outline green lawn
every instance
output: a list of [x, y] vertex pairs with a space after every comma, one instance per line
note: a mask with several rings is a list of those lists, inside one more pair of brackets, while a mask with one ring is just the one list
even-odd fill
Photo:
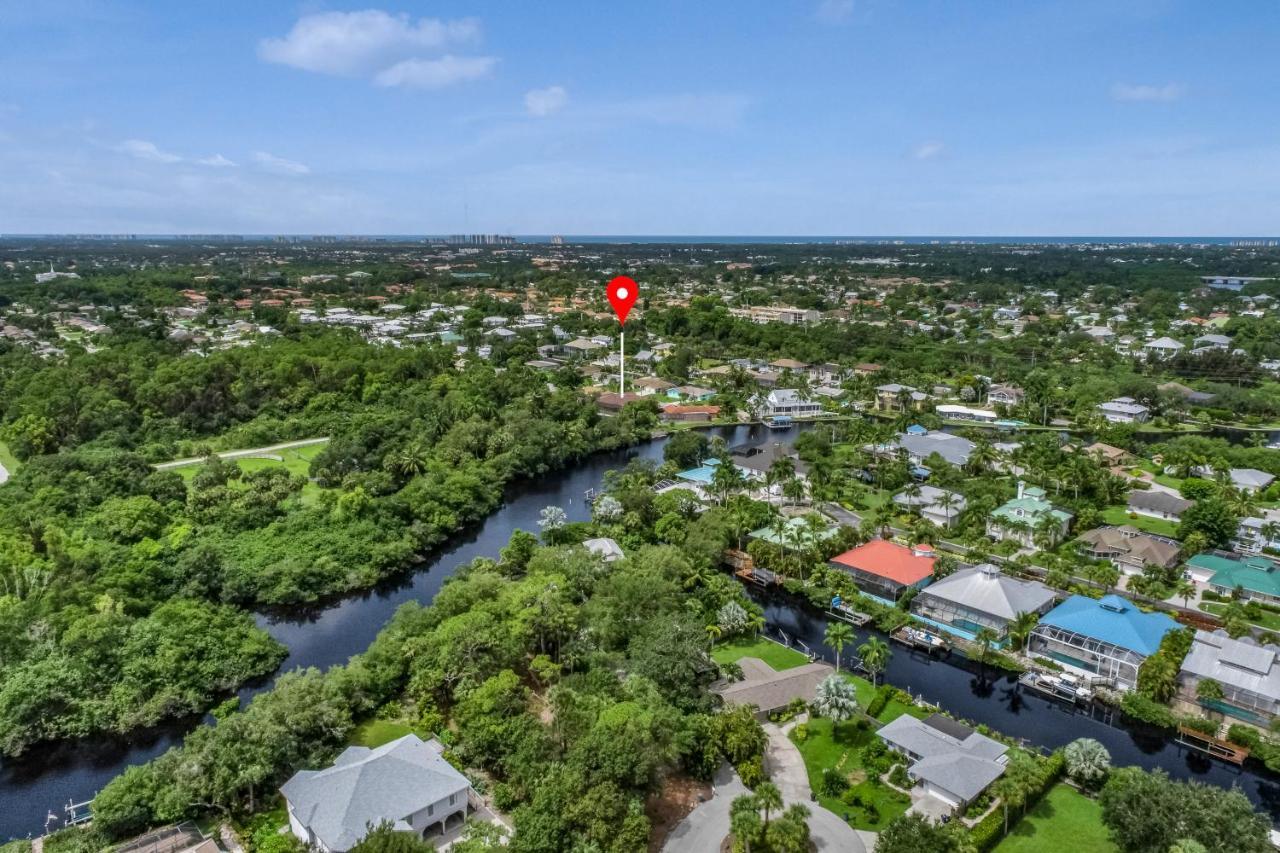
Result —
[[6, 443], [0, 440], [0, 464], [8, 471], [11, 476], [15, 473], [21, 463], [15, 458]]
[[995, 849], [995, 853], [1040, 853], [1071, 850], [1093, 853], [1115, 853], [1118, 849], [1110, 840], [1101, 819], [1101, 810], [1098, 803], [1065, 784], [1057, 784], [1026, 817], [1012, 827], [1009, 834]]
[[[883, 784], [869, 781], [862, 763], [862, 751], [876, 736], [871, 729], [860, 728], [851, 720], [834, 727], [830, 719], [812, 719], [807, 725], [809, 737], [796, 744], [805, 762], [811, 788], [817, 794], [821, 805], [839, 816], [849, 815], [850, 824], [859, 829], [878, 831], [906, 811], [910, 804], [908, 797]], [[879, 816], [872, 819], [863, 808], [849, 806], [839, 798], [828, 797], [821, 793], [823, 769], [834, 768], [848, 775], [853, 789], [857, 790], [863, 802], [873, 804]]]
[[[1248, 620], [1254, 624], [1272, 631], [1280, 631], [1280, 614], [1264, 609], [1261, 617], [1256, 620]], [[1219, 617], [1227, 610], [1228, 605], [1223, 603], [1200, 603], [1198, 608]]]
[[[230, 460], [246, 473], [280, 467], [297, 476], [308, 477], [311, 460], [325, 448], [327, 444], [315, 444], [296, 448], [274, 451], [270, 454], [281, 457], [279, 461], [270, 458], [256, 457], [246, 457]], [[204, 463], [203, 459], [190, 464], [168, 469], [177, 473], [189, 484]], [[315, 483], [307, 482], [303, 488], [301, 496], [303, 503], [311, 503], [316, 500], [321, 490]], [[230, 485], [234, 489], [236, 485], [234, 480]]]
[[411, 733], [417, 733], [419, 737], [425, 740], [431, 737], [431, 733], [425, 733], [404, 722], [378, 719], [372, 719], [359, 724], [352, 733], [349, 740], [352, 745], [374, 748], [385, 744]]
[[1138, 514], [1133, 517], [1130, 516], [1126, 507], [1117, 505], [1106, 508], [1102, 513], [1102, 517], [1105, 523], [1113, 525], [1129, 525], [1143, 531], [1162, 536], [1171, 537], [1176, 537], [1177, 524], [1166, 520], [1153, 518]]
[[734, 662], [744, 657], [753, 657], [758, 658], [777, 671], [793, 668], [808, 663], [808, 659], [804, 654], [767, 639], [758, 637], [749, 639], [743, 638], [717, 645], [712, 652], [712, 658], [719, 664]]

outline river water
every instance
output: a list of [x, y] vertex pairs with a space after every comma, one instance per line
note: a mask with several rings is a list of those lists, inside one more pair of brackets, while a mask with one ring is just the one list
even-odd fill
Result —
[[[661, 459], [663, 443], [660, 439], [627, 450], [594, 455], [570, 469], [509, 487], [504, 504], [479, 525], [457, 536], [451, 547], [394, 581], [319, 608], [257, 617], [260, 625], [290, 650], [279, 673], [302, 667], [329, 668], [364, 650], [398, 607], [408, 601], [430, 602], [447, 577], [459, 566], [481, 556], [496, 557], [516, 528], [536, 532], [540, 511], [551, 504], [564, 508], [572, 521], [590, 517], [585, 492], [600, 485], [605, 473], [635, 458]], [[896, 646], [885, 679], [960, 716], [1051, 749], [1083, 736], [1097, 738], [1111, 751], [1114, 763], [1163, 768], [1178, 778], [1196, 778], [1223, 786], [1238, 785], [1275, 820], [1280, 819], [1280, 782], [1173, 745], [1163, 735], [1098, 719], [1035, 695], [1019, 693], [1012, 680], [997, 675], [981, 678], [958, 661], [934, 661]], [[201, 720], [197, 717], [122, 738], [104, 737], [37, 747], [21, 759], [0, 761], [0, 840], [41, 833], [49, 810], [56, 812], [60, 827], [63, 805], [88, 799], [128, 766], [143, 763], [182, 741], [182, 736]], [[782, 630], [819, 651], [825, 623], [820, 615], [778, 593], [761, 599], [772, 631]], [[793, 441], [802, 428], [773, 433], [757, 425], [716, 429], [730, 444], [751, 440]], [[275, 676], [240, 690], [242, 701], [270, 687]]]

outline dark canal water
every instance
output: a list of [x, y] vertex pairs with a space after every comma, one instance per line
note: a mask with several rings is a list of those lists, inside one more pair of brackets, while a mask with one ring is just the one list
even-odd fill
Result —
[[[457, 567], [481, 556], [496, 558], [516, 528], [537, 533], [540, 510], [549, 505], [561, 506], [573, 521], [589, 520], [590, 512], [584, 496], [588, 489], [598, 487], [607, 471], [625, 466], [631, 458], [662, 459], [662, 439], [622, 451], [593, 455], [572, 468], [509, 488], [504, 504], [480, 524], [456, 537], [452, 545], [398, 580], [322, 607], [280, 615], [260, 615], [257, 622], [290, 650], [278, 674], [302, 667], [329, 668], [366, 649], [400, 604], [411, 601], [429, 602]], [[124, 738], [103, 737], [36, 747], [19, 760], [0, 760], [0, 841], [41, 833], [48, 811], [56, 811], [60, 827], [63, 807], [71, 800], [84, 802], [127, 767], [145, 762], [181, 742], [184, 734], [200, 721], [197, 717]], [[798, 433], [796, 429], [772, 433], [760, 426], [716, 429], [730, 444], [767, 437], [790, 443]], [[239, 691], [243, 701], [272, 685], [274, 677]]]
[[[605, 473], [635, 458], [661, 459], [663, 442], [658, 440], [627, 450], [593, 456], [571, 469], [509, 488], [504, 505], [475, 528], [459, 535], [452, 546], [396, 581], [323, 607], [284, 615], [259, 615], [258, 622], [290, 650], [279, 672], [305, 667], [329, 668], [364, 650], [396, 609], [409, 600], [429, 602], [455, 568], [479, 556], [496, 557], [515, 529], [536, 531], [539, 514], [548, 504], [563, 507], [572, 521], [590, 517], [584, 492], [600, 485]], [[994, 675], [983, 678], [966, 668], [964, 660], [934, 661], [895, 646], [886, 680], [974, 722], [980, 722], [1027, 742], [1053, 749], [1085, 735], [1106, 744], [1116, 764], [1163, 768], [1178, 778], [1195, 778], [1226, 787], [1237, 785], [1276, 820], [1280, 820], [1280, 783], [1173, 745], [1160, 734], [1122, 726], [1017, 690], [1013, 680]], [[38, 747], [22, 759], [0, 761], [0, 840], [41, 833], [49, 810], [56, 812], [61, 826], [62, 808], [70, 801], [85, 801], [128, 766], [143, 763], [177, 744], [200, 719], [194, 718], [124, 738], [102, 738]], [[821, 652], [825, 623], [820, 615], [778, 594], [762, 600], [772, 633], [779, 628]], [[790, 443], [800, 430], [771, 433], [760, 426], [717, 429], [731, 443], [769, 438]], [[270, 687], [274, 679], [266, 679], [239, 692], [243, 700]]]

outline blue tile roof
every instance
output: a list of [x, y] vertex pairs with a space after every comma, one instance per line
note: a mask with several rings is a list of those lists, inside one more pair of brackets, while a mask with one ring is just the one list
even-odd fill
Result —
[[1143, 613], [1131, 602], [1117, 595], [1109, 595], [1097, 600], [1079, 595], [1073, 595], [1041, 618], [1040, 623], [1079, 633], [1146, 656], [1155, 653], [1163, 636], [1169, 631], [1179, 627], [1177, 622], [1164, 613]]

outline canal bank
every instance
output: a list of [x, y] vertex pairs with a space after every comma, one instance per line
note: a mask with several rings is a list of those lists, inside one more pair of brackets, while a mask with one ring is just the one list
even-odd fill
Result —
[[[1016, 675], [980, 665], [955, 653], [941, 657], [913, 651], [894, 643], [890, 662], [880, 678], [926, 702], [938, 705], [957, 718], [988, 726], [1033, 748], [1057, 749], [1082, 736], [1098, 740], [1110, 751], [1114, 766], [1134, 765], [1149, 770], [1162, 769], [1175, 779], [1194, 780], [1227, 788], [1238, 786], [1274, 823], [1280, 823], [1280, 778], [1253, 764], [1239, 767], [1177, 744], [1165, 731], [1123, 718], [1118, 710], [1094, 703], [1086, 707], [1066, 704], [1020, 688]], [[749, 595], [764, 608], [769, 637], [801, 644], [832, 663], [836, 653], [822, 641], [828, 622], [827, 615], [781, 590], [764, 590], [748, 586]], [[847, 667], [858, 646], [871, 636], [886, 637], [881, 632], [856, 628], [857, 640], [847, 645], [842, 661]]]

